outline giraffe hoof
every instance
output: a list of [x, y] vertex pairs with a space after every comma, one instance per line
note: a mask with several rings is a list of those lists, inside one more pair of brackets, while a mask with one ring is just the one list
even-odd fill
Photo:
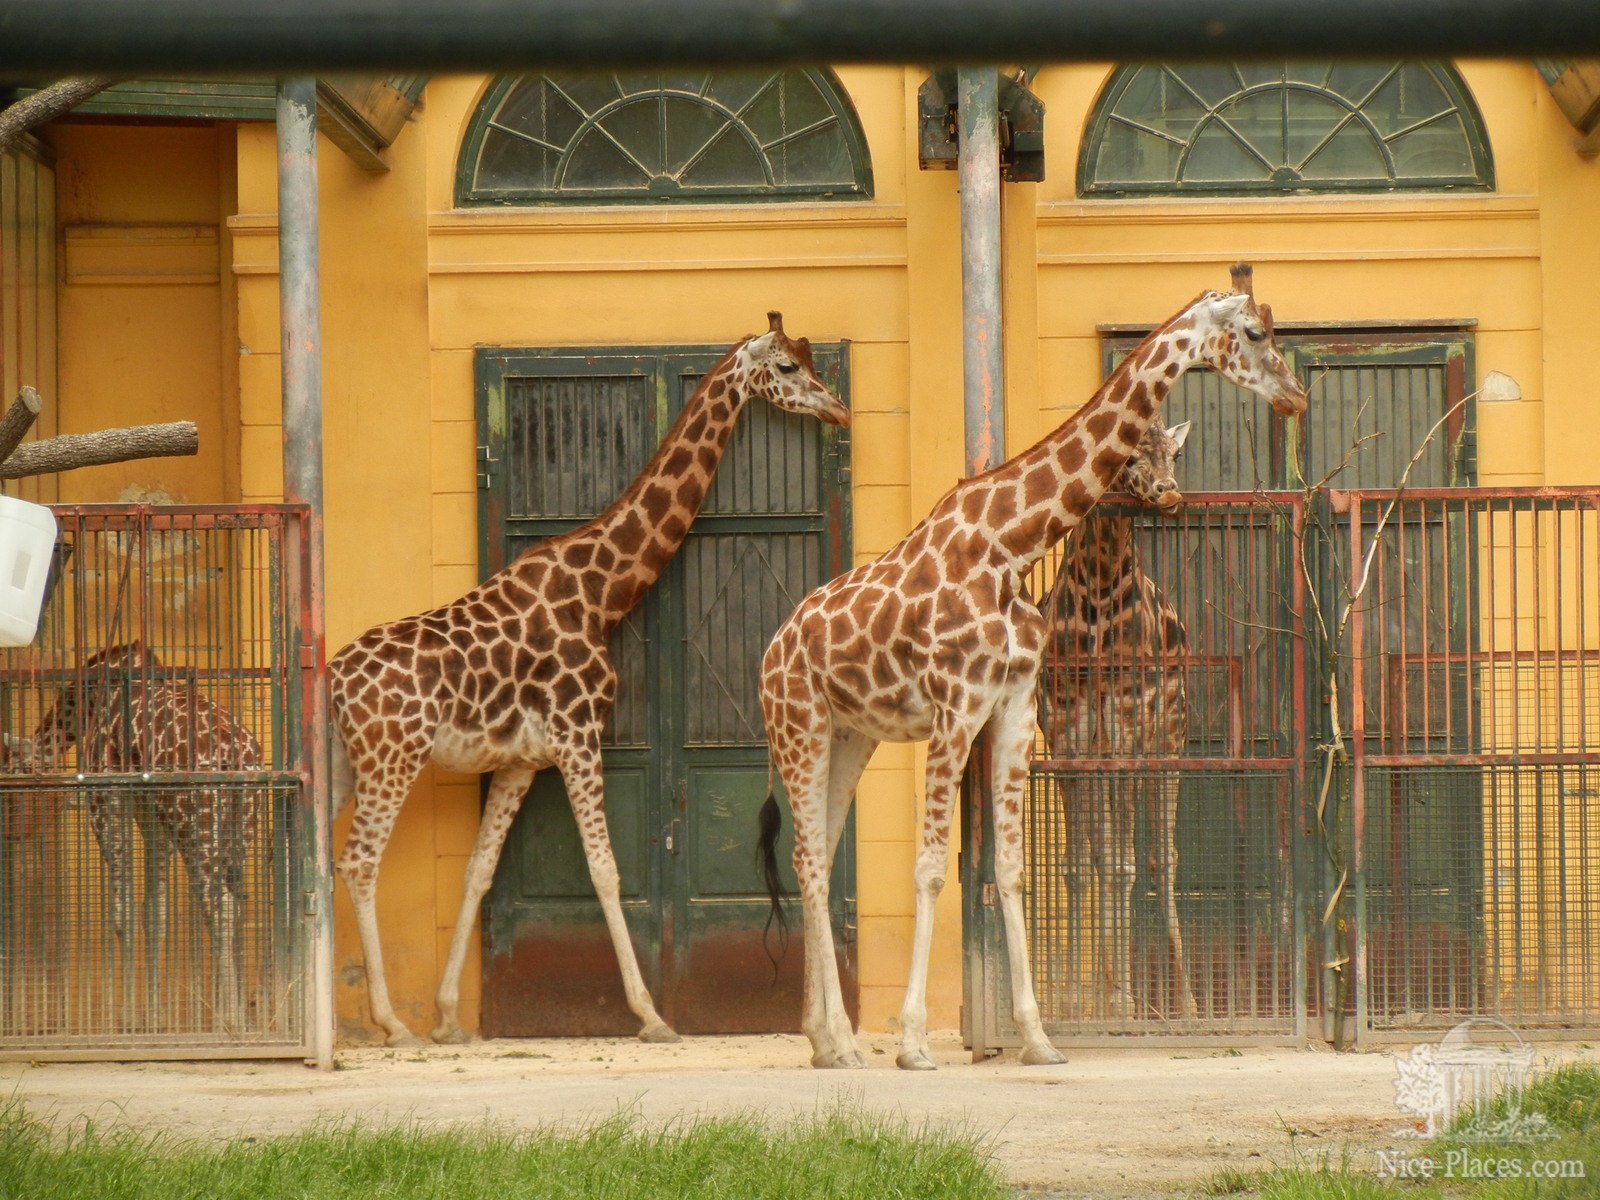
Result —
[[1031, 1045], [1025, 1048], [1021, 1056], [1021, 1062], [1025, 1065], [1058, 1065], [1067, 1061], [1064, 1055], [1053, 1046], [1047, 1042]]
[[901, 1070], [920, 1071], [930, 1071], [936, 1069], [936, 1064], [924, 1049], [904, 1051], [896, 1058], [896, 1064]]
[[422, 1039], [407, 1029], [389, 1033], [385, 1040], [387, 1047], [408, 1049], [423, 1047], [428, 1044]]
[[813, 1055], [812, 1066], [817, 1069], [864, 1069], [866, 1065], [864, 1057], [855, 1049], [848, 1052], [830, 1055], [821, 1054]]
[[444, 1045], [460, 1045], [469, 1044], [473, 1039], [472, 1035], [457, 1025], [437, 1027], [430, 1035], [434, 1043]]
[[639, 1041], [656, 1044], [667, 1044], [681, 1042], [682, 1038], [679, 1034], [663, 1022], [658, 1022], [642, 1029], [638, 1035]]

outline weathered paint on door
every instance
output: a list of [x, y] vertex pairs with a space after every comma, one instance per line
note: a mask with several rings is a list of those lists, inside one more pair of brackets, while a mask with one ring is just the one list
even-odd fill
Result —
[[[607, 820], [622, 879], [623, 906], [645, 978], [669, 1023], [686, 1034], [794, 1029], [799, 1016], [800, 958], [797, 947], [775, 968], [765, 949], [766, 903], [753, 866], [757, 811], [767, 792], [766, 750], [756, 690], [757, 666], [771, 633], [806, 591], [842, 569], [848, 549], [848, 442], [835, 431], [756, 402], [741, 417], [700, 517], [666, 574], [612, 638], [620, 685], [605, 741]], [[483, 571], [497, 570], [529, 544], [571, 528], [608, 505], [639, 470], [719, 350], [636, 350], [478, 353]], [[512, 831], [486, 906], [483, 1030], [486, 1035], [630, 1034], [636, 1031], [558, 773], [540, 774]], [[853, 857], [848, 834], [840, 867], [841, 972], [854, 982]], [[817, 348], [818, 367], [846, 400], [845, 348]]]

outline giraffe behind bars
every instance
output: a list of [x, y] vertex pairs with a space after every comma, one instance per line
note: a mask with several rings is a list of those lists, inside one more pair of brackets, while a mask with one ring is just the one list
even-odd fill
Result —
[[[1176, 902], [1178, 775], [1158, 760], [1181, 756], [1187, 743], [1189, 710], [1186, 685], [1187, 634], [1176, 608], [1144, 571], [1130, 516], [1094, 514], [1074, 530], [1042, 610], [1048, 631], [1039, 698], [1039, 720], [1047, 756], [1052, 759], [1109, 758], [1143, 761], [1139, 771], [1076, 768], [1062, 779], [1064, 834], [1062, 868], [1067, 896], [1067, 937], [1086, 931], [1091, 875], [1098, 885], [1097, 969], [1103, 1012], [1124, 1018], [1133, 1011], [1131, 952], [1136, 810], [1141, 803], [1150, 811], [1153, 874], [1162, 907], [1177, 1006], [1183, 1018], [1195, 1017]], [[1188, 421], [1170, 430], [1153, 423], [1117, 483], [1137, 502], [1171, 512], [1184, 502], [1174, 476], [1175, 463], [1190, 429]]]
[[[142, 911], [146, 954], [146, 1005], [153, 1016], [159, 997], [161, 955], [169, 917], [168, 868], [175, 849], [185, 864], [194, 901], [209, 934], [214, 962], [215, 1012], [220, 1028], [235, 1028], [240, 1017], [239, 936], [247, 872], [255, 836], [259, 802], [257, 791], [200, 785], [178, 788], [157, 784], [146, 798], [129, 791], [90, 790], [86, 813], [107, 870], [107, 898], [121, 966], [124, 1012], [131, 1007], [134, 923], [139, 913], [135, 900], [133, 827], [144, 841], [147, 888]], [[256, 737], [234, 714], [188, 684], [154, 679], [164, 664], [138, 640], [107, 647], [85, 658], [76, 680], [70, 681], [31, 735], [12, 751], [20, 763], [46, 773], [56, 768], [70, 747], [78, 746], [78, 770], [123, 772], [254, 771], [262, 768], [262, 753]]]

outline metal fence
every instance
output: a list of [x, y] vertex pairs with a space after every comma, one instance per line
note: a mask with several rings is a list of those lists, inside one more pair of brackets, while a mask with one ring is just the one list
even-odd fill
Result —
[[311, 676], [299, 653], [304, 612], [302, 510], [289, 506], [228, 507], [57, 506], [60, 531], [38, 635], [31, 646], [0, 652], [0, 949], [0, 1058], [299, 1055], [307, 1049], [307, 901], [311, 824], [302, 723]]
[[[1101, 504], [1084, 527], [1120, 521], [1151, 596], [1179, 622], [1183, 637], [1083, 635], [1084, 613], [1132, 606], [1130, 589], [1086, 596], [1081, 561], [1069, 586], [1060, 555], [1042, 564], [1030, 585], [1053, 629], [1041, 682], [1040, 719], [1027, 806], [1029, 939], [1041, 1011], [1055, 1037], [1215, 1034], [1292, 1041], [1316, 1030], [1339, 1042], [1394, 1037], [1490, 1015], [1530, 1030], [1600, 1026], [1600, 489], [1452, 489], [1328, 493], [1309, 502], [1294, 494], [1200, 493], [1176, 516]], [[1011, 1043], [1002, 935], [991, 901], [982, 804], [967, 824], [968, 1032], [977, 1048]]]
[[1333, 497], [1348, 539], [1346, 557], [1369, 577], [1350, 622], [1349, 677], [1351, 765], [1340, 833], [1350, 848], [1355, 1037], [1453, 1025], [1465, 1016], [1492, 1015], [1524, 1028], [1554, 1029], [1600, 1025], [1600, 490], [1585, 488], [1439, 490], [1405, 494], [1352, 492]]

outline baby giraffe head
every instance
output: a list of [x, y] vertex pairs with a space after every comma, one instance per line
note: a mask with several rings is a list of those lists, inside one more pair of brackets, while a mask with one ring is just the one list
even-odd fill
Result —
[[1148, 427], [1139, 444], [1128, 458], [1114, 486], [1116, 490], [1126, 492], [1140, 503], [1163, 510], [1173, 510], [1183, 505], [1184, 498], [1175, 478], [1175, 466], [1192, 424], [1187, 421], [1168, 429], [1158, 420]]
[[748, 337], [735, 351], [739, 367], [752, 394], [762, 397], [781, 410], [808, 414], [830, 425], [849, 426], [850, 411], [832, 394], [816, 373], [809, 341], [805, 337], [794, 341], [783, 332], [781, 312], [770, 311], [768, 332]]

